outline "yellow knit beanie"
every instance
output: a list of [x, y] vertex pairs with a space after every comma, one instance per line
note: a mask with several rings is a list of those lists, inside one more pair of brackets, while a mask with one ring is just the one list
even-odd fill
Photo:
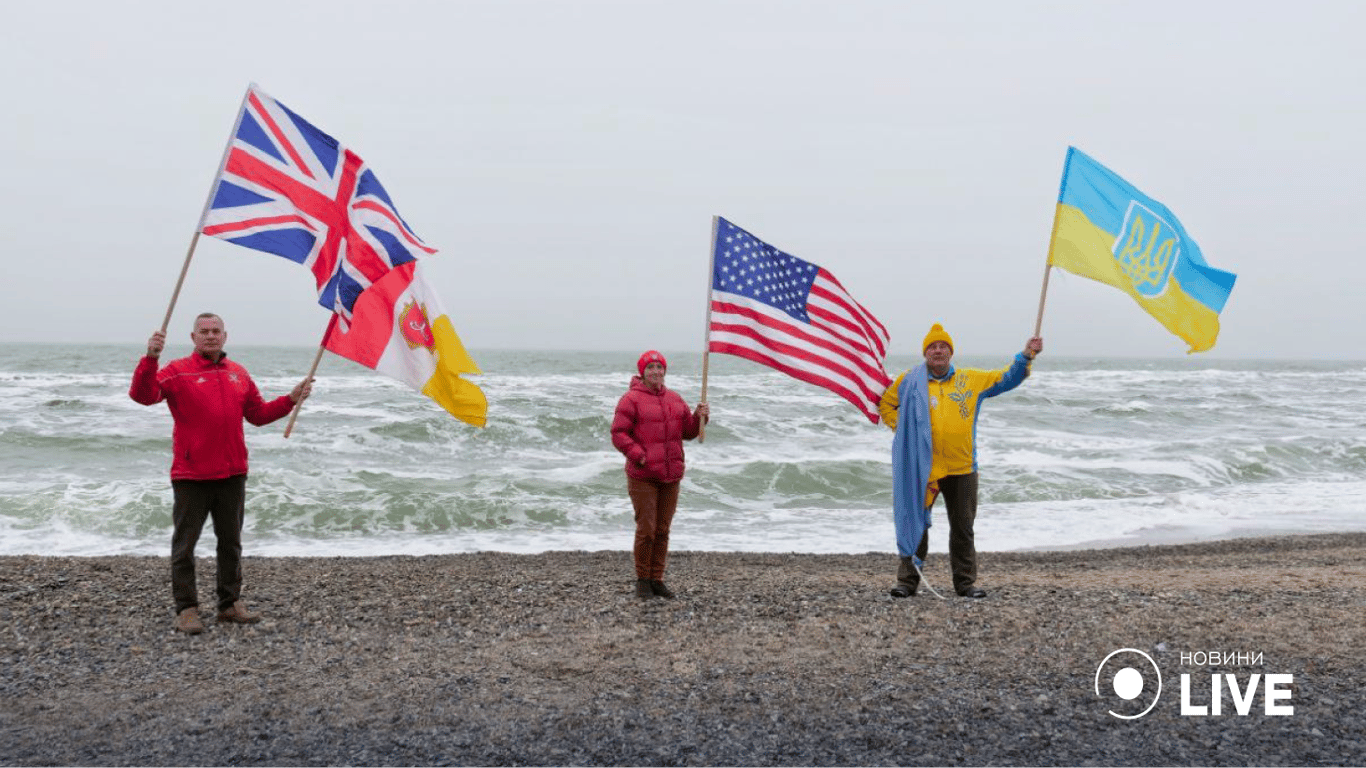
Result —
[[952, 338], [943, 328], [941, 324], [935, 323], [925, 338], [922, 345], [922, 353], [933, 343], [937, 341], [942, 341], [948, 344], [951, 350], [954, 346]]

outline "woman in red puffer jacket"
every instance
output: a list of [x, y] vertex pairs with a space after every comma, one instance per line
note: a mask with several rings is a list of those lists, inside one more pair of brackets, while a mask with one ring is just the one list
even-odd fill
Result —
[[700, 403], [691, 412], [682, 397], [663, 385], [668, 363], [658, 351], [644, 352], [638, 361], [639, 376], [633, 377], [629, 389], [618, 403], [611, 429], [613, 445], [625, 455], [628, 492], [635, 510], [636, 530], [634, 546], [637, 598], [675, 597], [663, 582], [671, 522], [676, 509], [680, 483], [684, 473], [684, 454], [682, 442], [697, 437], [709, 414], [708, 404]]

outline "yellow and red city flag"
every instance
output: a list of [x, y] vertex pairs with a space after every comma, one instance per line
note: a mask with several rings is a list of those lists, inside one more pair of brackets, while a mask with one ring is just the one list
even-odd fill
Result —
[[424, 280], [419, 262], [411, 261], [395, 267], [363, 291], [355, 301], [349, 324], [343, 324], [335, 314], [322, 343], [328, 350], [403, 382], [434, 400], [455, 417], [475, 426], [484, 427], [487, 416], [487, 399], [480, 388], [461, 376], [481, 373], [461, 342], [437, 295]]

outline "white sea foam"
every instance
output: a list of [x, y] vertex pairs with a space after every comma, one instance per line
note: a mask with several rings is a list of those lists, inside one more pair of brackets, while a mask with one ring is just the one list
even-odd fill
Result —
[[[1208, 363], [1188, 361], [1044, 361], [1021, 388], [984, 404], [979, 430], [983, 498], [976, 535], [981, 549], [1079, 546], [1094, 541], [1140, 542], [1182, 536], [1198, 539], [1265, 531], [1357, 530], [1366, 518], [1366, 420], [1360, 413], [1366, 387], [1360, 364]], [[501, 352], [475, 355], [488, 374], [478, 378], [491, 402], [489, 428], [479, 430], [458, 422], [411, 389], [366, 370], [327, 359], [291, 438], [282, 437], [283, 423], [247, 430], [252, 463], [248, 507], [248, 550], [259, 554], [384, 554], [482, 550], [627, 549], [633, 527], [620, 456], [609, 444], [612, 410], [634, 371], [634, 354]], [[839, 397], [746, 362], [713, 355], [709, 392], [714, 417], [705, 442], [687, 444], [688, 471], [673, 540], [677, 549], [837, 552], [891, 551], [890, 430], [868, 422]], [[142, 407], [125, 395], [137, 351], [91, 347], [58, 356], [40, 346], [0, 345], [0, 554], [165, 553], [169, 536], [170, 417], [165, 406]], [[266, 398], [282, 394], [296, 383], [308, 358], [297, 350], [243, 350], [234, 357], [250, 367]], [[693, 403], [700, 388], [698, 356], [668, 352], [671, 385]], [[930, 548], [943, 552], [947, 529], [939, 506]]]

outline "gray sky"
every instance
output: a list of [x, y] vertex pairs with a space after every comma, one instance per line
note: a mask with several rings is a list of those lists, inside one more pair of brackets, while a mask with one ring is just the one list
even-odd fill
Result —
[[[0, 63], [11, 106], [0, 123], [7, 278], [0, 286], [0, 341], [127, 343], [134, 352], [161, 322], [244, 89], [251, 81], [364, 157], [382, 180], [408, 223], [440, 253], [426, 260], [428, 275], [469, 348], [702, 350], [711, 215], [724, 216], [778, 247], [828, 268], [891, 330], [894, 353], [914, 353], [931, 322], [944, 322], [963, 354], [1013, 352], [1032, 331], [1065, 150], [1073, 143], [1173, 210], [1213, 266], [1239, 273], [1212, 358], [1365, 358], [1361, 293], [1366, 279], [1358, 230], [1366, 197], [1365, 3], [1077, 2], [526, 2], [53, 2], [5, 4]], [[305, 269], [279, 258], [203, 237], [171, 325], [172, 339], [184, 343], [195, 312], [222, 313], [234, 343], [317, 345], [327, 321]], [[1117, 290], [1054, 271], [1043, 325], [1050, 354], [1182, 357], [1186, 347]]]

